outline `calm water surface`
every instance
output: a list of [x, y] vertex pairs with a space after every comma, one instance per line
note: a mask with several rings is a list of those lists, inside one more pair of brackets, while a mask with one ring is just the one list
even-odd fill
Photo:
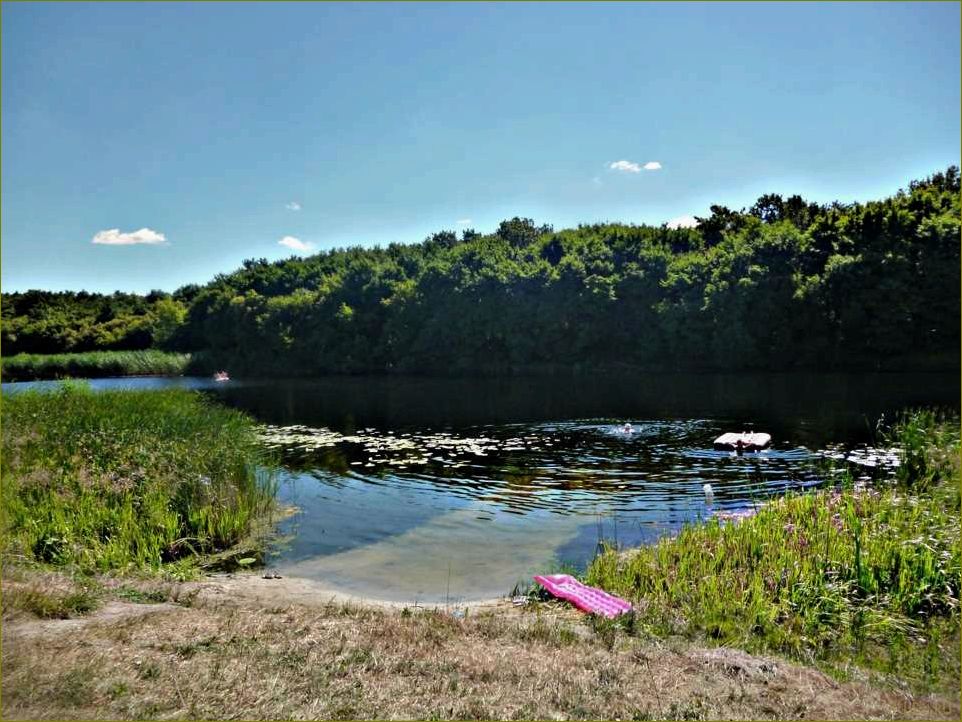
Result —
[[[871, 448], [876, 420], [906, 407], [931, 404], [958, 410], [961, 385], [956, 374], [793, 375], [655, 375], [626, 377], [453, 380], [405, 378], [336, 378], [306, 381], [236, 379], [222, 385], [198, 378], [92, 380], [94, 388], [177, 386], [205, 390], [227, 404], [247, 411], [266, 425], [264, 439], [283, 460], [281, 497], [300, 511], [280, 526], [289, 539], [275, 550], [272, 565], [279, 573], [316, 579], [345, 592], [409, 603], [454, 603], [503, 595], [516, 583], [563, 562], [581, 568], [603, 540], [625, 546], [651, 541], [712, 513], [749, 508], [769, 497], [825, 483], [820, 464], [827, 453], [867, 455], [868, 463], [853, 466], [858, 475], [885, 475]], [[712, 440], [723, 432], [752, 429], [772, 434], [771, 449], [742, 455], [712, 450]], [[5, 391], [28, 385], [4, 384]]]

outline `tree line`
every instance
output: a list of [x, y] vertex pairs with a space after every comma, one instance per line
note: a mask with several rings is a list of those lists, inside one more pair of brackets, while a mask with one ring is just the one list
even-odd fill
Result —
[[180, 289], [173, 294], [155, 290], [145, 296], [128, 293], [99, 294], [86, 292], [30, 290], [22, 293], [3, 293], [0, 308], [0, 343], [5, 356], [21, 353], [49, 354], [86, 352], [90, 351], [163, 349], [176, 344], [175, 337], [182, 327], [191, 297], [191, 290], [200, 290], [197, 286]]
[[952, 369], [960, 367], [960, 173], [955, 165], [885, 199], [864, 203], [813, 204], [798, 196], [765, 195], [749, 208], [736, 211], [716, 204], [693, 228], [596, 223], [558, 231], [520, 216], [502, 222], [494, 233], [440, 231], [417, 244], [343, 248], [282, 261], [249, 260], [233, 273], [217, 275], [209, 284], [146, 295], [31, 292], [3, 295], [2, 340], [4, 353], [149, 348], [203, 352], [216, 365], [248, 373], [307, 375], [330, 373], [476, 373], [529, 369], [638, 367], [656, 369], [730, 370], [753, 369]]

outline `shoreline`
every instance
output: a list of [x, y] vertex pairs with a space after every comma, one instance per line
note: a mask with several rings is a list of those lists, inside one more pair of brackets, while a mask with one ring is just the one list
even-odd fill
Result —
[[[669, 376], [728, 377], [755, 376], [763, 377], [796, 376], [846, 376], [867, 374], [886, 375], [947, 375], [959, 373], [962, 367], [950, 364], [937, 363], [914, 365], [863, 365], [824, 367], [795, 367], [777, 370], [757, 368], [646, 366], [627, 364], [610, 364], [584, 367], [570, 366], [526, 366], [487, 368], [402, 370], [374, 368], [350, 372], [333, 370], [321, 373], [301, 374], [273, 374], [267, 369], [252, 373], [244, 373], [244, 368], [230, 381], [265, 382], [322, 382], [326, 380], [361, 379], [372, 379], [380, 381], [500, 381], [532, 379], [581, 379], [604, 378], [610, 376]], [[8, 376], [0, 372], [0, 380], [4, 383], [20, 383], [46, 381], [74, 381], [133, 378], [182, 378], [211, 379], [211, 373], [185, 369], [178, 372], [87, 373], [79, 375]], [[8, 364], [17, 356], [9, 356], [4, 358]], [[49, 354], [51, 358], [71, 354]], [[220, 366], [232, 366], [226, 362]]]
[[422, 609], [436, 610], [453, 609], [492, 609], [513, 607], [507, 596], [468, 601], [453, 599], [448, 602], [401, 601], [367, 596], [348, 591], [331, 584], [303, 577], [285, 575], [278, 579], [265, 579], [259, 572], [253, 572], [207, 574], [201, 581], [186, 583], [199, 590], [202, 595], [206, 591], [215, 596], [225, 594], [246, 598], [262, 603], [274, 601], [315, 607], [333, 604], [347, 604], [387, 610]]

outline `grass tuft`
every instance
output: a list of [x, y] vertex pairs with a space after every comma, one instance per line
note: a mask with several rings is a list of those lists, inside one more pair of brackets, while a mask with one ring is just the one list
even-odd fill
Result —
[[188, 575], [183, 561], [230, 547], [244, 538], [255, 521], [273, 507], [275, 482], [249, 417], [215, 405], [198, 394], [180, 390], [93, 392], [72, 383], [53, 393], [30, 391], [5, 397], [2, 409], [2, 540], [6, 552], [38, 563], [74, 567], [88, 571], [154, 569], [173, 562], [176, 577]]
[[45, 619], [65, 619], [84, 615], [97, 609], [100, 604], [100, 585], [93, 580], [82, 575], [65, 576], [51, 573], [37, 572], [26, 576], [11, 574], [5, 568], [3, 581], [2, 612], [5, 618], [19, 612], [23, 612]]
[[958, 419], [954, 420], [935, 410], [927, 409], [916, 409], [901, 414], [891, 429], [882, 431], [883, 440], [899, 449], [899, 465], [896, 472], [896, 479], [900, 485], [918, 493], [923, 493], [945, 481], [959, 480], [960, 476], [960, 437]]

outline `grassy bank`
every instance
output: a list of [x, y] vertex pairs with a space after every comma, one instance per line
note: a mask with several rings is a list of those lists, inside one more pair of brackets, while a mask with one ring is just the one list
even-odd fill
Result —
[[[735, 650], [620, 635], [613, 641], [607, 629], [586, 627], [583, 615], [563, 605], [538, 605], [521, 610], [508, 605], [457, 615], [420, 608], [393, 610], [334, 603], [322, 597], [294, 602], [285, 593], [286, 580], [269, 581], [219, 578], [185, 584], [121, 581], [104, 591], [101, 611], [71, 620], [41, 620], [4, 612], [2, 715], [4, 719], [672, 719], [958, 719], [958, 693], [916, 696], [862, 680], [836, 681], [813, 669]], [[30, 580], [3, 579], [7, 588], [29, 588]], [[259, 586], [267, 597], [252, 593]]]
[[168, 561], [191, 565], [197, 555], [225, 549], [243, 539], [257, 519], [272, 507], [274, 490], [271, 474], [264, 471], [264, 454], [255, 435], [253, 422], [243, 414], [216, 406], [199, 395], [184, 391], [141, 392], [121, 391], [93, 393], [80, 384], [68, 384], [54, 393], [26, 392], [4, 397], [2, 408], [2, 543], [7, 559], [92, 570], [156, 569]]
[[919, 412], [903, 419], [890, 438], [902, 448], [897, 484], [883, 489], [856, 489], [850, 482], [832, 490], [784, 498], [762, 508], [755, 516], [735, 523], [711, 522], [685, 528], [677, 537], [624, 554], [611, 549], [594, 560], [587, 573], [588, 581], [637, 602], [634, 618], [624, 622], [659, 636], [682, 635], [755, 651], [772, 651], [839, 670], [852, 664], [893, 674], [923, 686], [958, 685], [960, 555], [959, 522], [959, 435], [957, 422], [940, 421], [932, 412]]
[[151, 350], [140, 351], [108, 351], [43, 355], [37, 354], [22, 354], [0, 359], [0, 372], [4, 381], [14, 381], [78, 377], [89, 378], [136, 375], [179, 375], [187, 371], [192, 355]]

